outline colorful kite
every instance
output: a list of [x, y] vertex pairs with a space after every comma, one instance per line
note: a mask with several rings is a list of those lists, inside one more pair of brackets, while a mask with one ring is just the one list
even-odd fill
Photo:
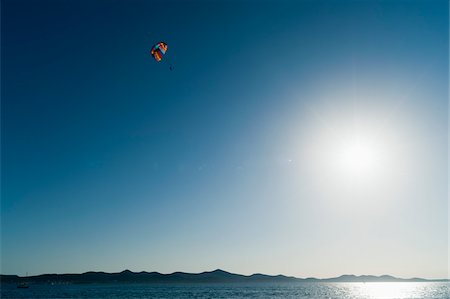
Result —
[[163, 42], [159, 42], [153, 46], [150, 52], [153, 57], [157, 62], [161, 61], [164, 54], [166, 53], [167, 49], [167, 44]]

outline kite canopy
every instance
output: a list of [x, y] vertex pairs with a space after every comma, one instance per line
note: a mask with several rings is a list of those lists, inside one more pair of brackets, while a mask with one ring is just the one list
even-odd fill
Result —
[[153, 46], [150, 52], [150, 53], [157, 62], [158, 60], [158, 62], [162, 60], [162, 56], [166, 53], [167, 49], [167, 44], [163, 42], [159, 42]]

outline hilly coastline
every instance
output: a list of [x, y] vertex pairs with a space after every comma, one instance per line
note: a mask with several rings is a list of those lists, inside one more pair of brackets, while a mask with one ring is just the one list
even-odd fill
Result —
[[33, 283], [58, 284], [77, 284], [100, 283], [159, 283], [163, 284], [172, 283], [273, 283], [319, 282], [411, 282], [448, 281], [447, 279], [433, 280], [429, 280], [421, 278], [412, 278], [408, 279], [398, 278], [387, 275], [378, 276], [368, 275], [357, 276], [353, 275], [343, 275], [338, 277], [322, 279], [314, 278], [298, 278], [290, 276], [278, 275], [274, 276], [270, 275], [260, 274], [244, 275], [231, 273], [219, 269], [214, 271], [198, 273], [192, 273], [176, 272], [169, 274], [164, 274], [157, 272], [134, 272], [127, 270], [117, 273], [95, 272], [88, 272], [80, 274], [45, 274], [34, 276], [24, 277], [20, 277], [16, 275], [0, 275], [0, 283], [18, 283], [22, 282]]

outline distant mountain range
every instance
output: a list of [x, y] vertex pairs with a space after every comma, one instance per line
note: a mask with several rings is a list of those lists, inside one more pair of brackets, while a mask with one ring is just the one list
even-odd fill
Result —
[[434, 280], [430, 280], [419, 278], [404, 279], [386, 275], [381, 276], [365, 275], [360, 276], [350, 275], [343, 275], [338, 277], [325, 279], [309, 278], [299, 278], [280, 275], [273, 276], [263, 274], [243, 275], [231, 273], [219, 269], [211, 272], [193, 273], [176, 272], [169, 274], [163, 274], [156, 272], [132, 272], [127, 270], [117, 273], [93, 272], [88, 272], [80, 274], [46, 274], [34, 276], [22, 277], [15, 275], [0, 275], [0, 283], [17, 283], [21, 282], [36, 283], [63, 284], [107, 283], [208, 283], [258, 283], [262, 282], [277, 283], [314, 282], [407, 282], [450, 281], [446, 279]]

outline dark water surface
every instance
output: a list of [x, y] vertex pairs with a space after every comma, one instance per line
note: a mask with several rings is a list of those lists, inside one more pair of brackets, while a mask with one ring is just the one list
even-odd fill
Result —
[[152, 284], [93, 284], [71, 285], [58, 285], [36, 284], [32, 285], [27, 289], [18, 289], [16, 285], [8, 284], [1, 285], [1, 298], [26, 298], [31, 299], [80, 298], [105, 299], [124, 298], [136, 299], [149, 298], [228, 298], [232, 299], [237, 298], [339, 298], [347, 299], [366, 298], [380, 299], [397, 298], [450, 299], [450, 283], [426, 282], [419, 283], [401, 282], [389, 283], [307, 283], [273, 284], [177, 284], [158, 285]]

